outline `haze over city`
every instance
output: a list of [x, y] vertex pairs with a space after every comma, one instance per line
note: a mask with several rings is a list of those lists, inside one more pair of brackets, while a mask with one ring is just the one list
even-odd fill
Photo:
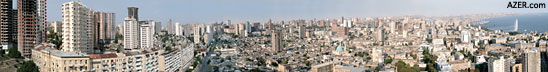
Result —
[[[506, 9], [509, 0], [80, 0], [85, 3], [86, 3], [88, 7], [99, 11], [112, 12], [116, 13], [116, 24], [121, 24], [127, 12], [127, 7], [131, 6], [140, 7], [140, 15], [144, 20], [148, 19], [152, 19], [166, 23], [167, 19], [171, 18], [176, 22], [180, 22], [184, 24], [213, 23], [223, 21], [230, 19], [235, 23], [241, 23], [247, 21], [265, 21], [269, 19], [278, 20], [303, 19], [315, 19], [337, 18], [342, 16], [347, 17], [367, 17], [390, 16], [415, 15], [438, 16], [443, 16], [463, 14], [485, 13], [502, 12], [548, 12], [548, 9]], [[73, 0], [49, 0], [47, 4], [48, 6], [48, 20], [57, 21], [61, 21], [61, 4]], [[548, 2], [545, 0], [528, 0], [528, 2]]]

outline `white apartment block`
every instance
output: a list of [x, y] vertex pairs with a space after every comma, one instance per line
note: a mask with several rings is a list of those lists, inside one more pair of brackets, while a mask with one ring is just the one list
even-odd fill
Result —
[[70, 1], [72, 2], [67, 2], [62, 4], [62, 20], [63, 25], [62, 26], [63, 30], [62, 37], [63, 38], [62, 51], [80, 51], [85, 53], [93, 51], [92, 45], [93, 46], [92, 42], [90, 38], [92, 38], [89, 31], [90, 31], [89, 27], [92, 26], [91, 21], [90, 15], [92, 11], [89, 11], [92, 9], [87, 8], [82, 2], [76, 1]]
[[179, 22], [176, 22], [174, 26], [175, 28], [175, 34], [179, 36], [182, 36], [183, 35], [183, 31], [184, 29], [180, 24]]
[[124, 20], [123, 31], [124, 31], [123, 38], [124, 36], [123, 40], [124, 38], [123, 46], [124, 44], [123, 48], [126, 49], [139, 49], [140, 42], [138, 41], [140, 41], [139, 34], [140, 36], [139, 28], [140, 30], [140, 25], [139, 25], [137, 20], [133, 18], [126, 17]]
[[140, 47], [142, 48], [149, 49], [147, 48], [152, 48], [153, 46], [153, 41], [155, 30], [154, 28], [157, 28], [154, 26], [156, 26], [155, 22], [151, 20], [147, 21], [139, 22], [141, 23], [140, 32]]

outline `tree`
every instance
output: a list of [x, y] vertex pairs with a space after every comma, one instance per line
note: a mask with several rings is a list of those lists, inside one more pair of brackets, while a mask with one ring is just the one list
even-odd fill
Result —
[[8, 51], [9, 52], [8, 55], [9, 57], [14, 58], [19, 58], [21, 55], [19, 51], [15, 48], [9, 48]]
[[392, 62], [392, 58], [389, 58], [384, 60], [385, 64], [393, 63]]
[[168, 51], [172, 49], [170, 48], [172, 47], [168, 46], [164, 49]]
[[0, 55], [1, 55], [5, 54], [5, 50], [0, 50]]
[[23, 62], [25, 63], [20, 67], [18, 68], [17, 72], [39, 72], [39, 69], [33, 61], [32, 60], [30, 61]]
[[415, 66], [416, 67], [411, 67], [407, 65], [406, 64], [406, 63], [402, 61], [398, 61], [395, 65], [396, 65], [397, 69], [398, 72], [418, 72], [419, 70], [419, 68]]

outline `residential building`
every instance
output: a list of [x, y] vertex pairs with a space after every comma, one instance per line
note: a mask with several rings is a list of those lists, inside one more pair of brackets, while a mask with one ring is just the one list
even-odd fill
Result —
[[17, 16], [15, 15], [17, 15], [16, 11], [13, 10], [13, 0], [0, 0], [0, 45], [3, 46], [7, 46], [10, 48], [16, 48], [12, 46], [15, 45], [16, 45], [17, 27], [17, 19], [16, 21]]
[[47, 29], [49, 29], [54, 32], [58, 34], [59, 35], [64, 35], [61, 33], [63, 33], [62, 29], [63, 31], [62, 26], [64, 24], [60, 21], [55, 21], [51, 22], [49, 23], [51, 24], [47, 25], [51, 27]]
[[[46, 1], [42, 1], [38, 2], [37, 0], [18, 0], [17, 7], [18, 11], [17, 14], [17, 47], [19, 52], [21, 52], [21, 55], [25, 57], [30, 57], [31, 55], [31, 49], [37, 44], [39, 44], [45, 40], [46, 40], [46, 36], [45, 31], [41, 26], [46, 26], [44, 25], [39, 25], [41, 24], [45, 24], [40, 22], [40, 20], [44, 20], [42, 19], [46, 17], [40, 17], [39, 18], [39, 14], [44, 14], [46, 13], [37, 13], [40, 11], [46, 11], [41, 9], [47, 9], [44, 7], [40, 7], [40, 9], [38, 3], [42, 3]], [[47, 6], [42, 4], [41, 4], [40, 6]], [[44, 16], [42, 15], [40, 15], [40, 16]]]
[[488, 65], [489, 72], [507, 72], [511, 70], [507, 69], [505, 68], [510, 66], [506, 66], [505, 63], [506, 62], [504, 58], [502, 57], [500, 57], [498, 58], [491, 59], [487, 62], [489, 62]]
[[281, 51], [283, 49], [282, 45], [283, 47], [283, 40], [282, 42], [283, 36], [281, 32], [282, 31], [277, 30], [275, 30], [273, 31], [271, 36], [272, 40], [271, 39], [272, 43], [271, 42], [272, 46], [272, 49], [270, 50], [277, 52]]
[[138, 14], [138, 8], [136, 7], [128, 7], [128, 17], [131, 18], [136, 19], [134, 20], [139, 21]]
[[140, 48], [147, 48], [145, 49], [152, 48], [153, 46], [153, 42], [155, 41], [153, 41], [155, 29], [154, 29], [156, 25], [154, 21], [150, 20], [146, 20], [148, 21], [141, 21], [139, 22], [141, 26], [140, 29]]
[[114, 31], [115, 17], [115, 13], [107, 12], [95, 12], [94, 16], [95, 20], [94, 20], [96, 24], [94, 25], [98, 25], [98, 37], [99, 41], [104, 42], [109, 42], [109, 41], [114, 39], [115, 35], [113, 31]]
[[540, 69], [541, 71], [541, 66], [540, 66], [541, 64], [540, 53], [534, 50], [530, 51], [526, 51], [523, 55], [523, 63], [522, 68], [523, 66], [522, 70], [524, 70], [521, 72], [541, 72]]
[[90, 15], [92, 11], [89, 11], [92, 9], [87, 8], [82, 2], [76, 1], [70, 1], [72, 2], [67, 2], [62, 4], [63, 25], [62, 26], [63, 30], [62, 37], [63, 43], [61, 47], [62, 51], [75, 51], [87, 53], [93, 53], [94, 51], [94, 40], [95, 36], [93, 36], [94, 32], [93, 26], [91, 20]]
[[54, 44], [40, 44], [32, 49], [32, 61], [34, 61], [39, 68], [41, 72], [82, 72], [80, 71], [87, 72], [146, 72], [166, 72], [183, 71], [187, 68], [192, 64], [193, 50], [188, 47], [181, 50], [177, 50], [167, 51], [152, 49], [136, 50], [125, 51], [121, 53], [114, 53], [92, 54], [88, 54], [76, 52], [66, 51], [60, 51], [53, 48]]
[[124, 49], [139, 49], [140, 45], [140, 39], [139, 37], [140, 33], [139, 31], [140, 27], [137, 20], [129, 17], [127, 17], [123, 20], [125, 20], [124, 23], [123, 29], [124, 33], [123, 35], [124, 39], [123, 46], [124, 44]]

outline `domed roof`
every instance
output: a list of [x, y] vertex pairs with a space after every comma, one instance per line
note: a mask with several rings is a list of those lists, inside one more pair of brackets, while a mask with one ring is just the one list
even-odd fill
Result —
[[337, 46], [336, 51], [343, 51], [344, 50], [342, 46], [338, 45], [340, 46]]

